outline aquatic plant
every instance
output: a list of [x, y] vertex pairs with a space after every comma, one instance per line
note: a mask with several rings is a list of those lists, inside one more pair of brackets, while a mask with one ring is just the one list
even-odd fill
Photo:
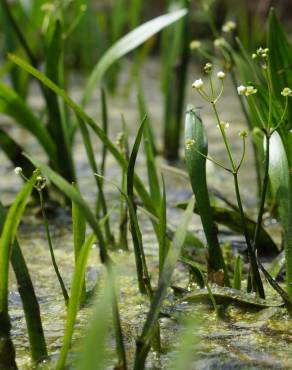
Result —
[[[191, 105], [187, 107], [185, 117], [185, 150], [186, 170], [165, 165], [158, 157], [160, 141], [156, 136], [149, 106], [144, 96], [142, 79], [138, 78], [137, 111], [140, 119], [133, 140], [128, 134], [128, 121], [122, 116], [122, 129], [115, 143], [111, 138], [111, 106], [108, 101], [106, 87], [114, 91], [123, 56], [135, 51], [131, 73], [137, 73], [153, 40], [139, 52], [134, 50], [160, 31], [171, 25], [163, 34], [159, 49], [162, 53], [164, 108], [164, 154], [169, 159], [178, 159], [182, 115], [184, 110], [184, 93], [189, 83], [186, 78], [190, 60], [189, 42], [192, 36], [190, 20], [193, 15], [190, 2], [170, 0], [168, 6], [179, 10], [159, 16], [139, 26], [142, 0], [132, 1], [130, 8], [124, 0], [114, 2], [112, 15], [101, 13], [94, 21], [90, 2], [86, 0], [44, 3], [42, 16], [39, 1], [28, 7], [27, 15], [30, 20], [36, 14], [36, 28], [42, 27], [45, 50], [41, 51], [34, 41], [30, 43], [31, 27], [20, 27], [24, 15], [22, 2], [12, 8], [7, 0], [1, 0], [2, 20], [9, 54], [3, 76], [10, 75], [11, 85], [0, 82], [0, 111], [10, 117], [35, 138], [46, 155], [44, 159], [23, 150], [6, 130], [0, 128], [0, 145], [14, 164], [16, 174], [21, 175], [25, 183], [7, 212], [0, 202], [0, 369], [17, 369], [8, 302], [10, 261], [15, 273], [25, 318], [33, 367], [45, 359], [51, 369], [61, 370], [71, 366], [79, 370], [104, 369], [112, 366], [119, 369], [145, 369], [151, 354], [155, 357], [168, 350], [165, 338], [162, 316], [183, 330], [181, 336], [175, 339], [168, 367], [174, 370], [184, 368], [194, 359], [200, 338], [199, 327], [205, 325], [198, 316], [188, 315], [182, 326], [176, 315], [180, 312], [189, 312], [195, 302], [208, 302], [206, 316], [219, 324], [222, 316], [227, 320], [232, 304], [252, 311], [271, 308], [268, 315], [292, 310], [292, 258], [291, 117], [292, 111], [291, 46], [272, 9], [270, 14], [267, 47], [258, 47], [253, 53], [246, 47], [256, 40], [234, 39], [236, 25], [233, 20], [226, 21], [219, 30], [206, 2], [200, 2], [207, 20], [217, 48], [214, 56], [195, 39], [190, 46], [208, 60], [204, 67], [205, 77], [198, 76], [192, 87], [211, 108], [227, 161], [222, 162], [209, 155], [207, 130], [204, 124], [204, 111]], [[38, 196], [37, 211], [42, 217], [51, 258], [49, 262], [55, 271], [65, 303], [63, 307], [64, 329], [56, 356], [50, 359], [52, 343], [47, 344], [39, 304], [16, 233], [31, 194]], [[55, 256], [46, 203], [53, 188], [67, 200], [67, 216], [71, 217], [72, 239], [71, 283], [62, 279], [63, 268]], [[67, 84], [65, 41], [70, 41], [73, 50], [80, 48], [76, 54], [99, 60], [89, 75], [79, 104], [69, 96]], [[229, 122], [225, 122], [219, 106], [225, 91], [225, 81], [230, 75], [247, 123], [247, 128], [238, 134], [242, 150], [238, 158], [233, 149], [233, 140], [228, 133]], [[257, 214], [248, 214], [243, 203], [239, 175], [244, 164], [249, 136], [253, 141], [259, 198]], [[73, 158], [75, 133], [79, 130], [91, 175], [95, 180], [96, 202], [87, 201], [86, 194], [78, 184]], [[133, 266], [134, 293], [142, 310], [135, 327], [128, 330], [124, 314], [127, 305], [123, 275], [130, 275], [119, 262], [120, 254]], [[218, 171], [225, 170], [233, 181], [236, 204], [210, 185], [206, 169], [207, 161], [211, 161]], [[194, 197], [173, 207], [169, 199], [167, 172], [190, 182]], [[76, 35], [76, 30], [103, 24], [108, 19], [111, 23], [100, 28], [100, 51], [87, 50], [92, 35], [80, 46], [83, 38]], [[41, 114], [34, 111], [26, 100], [31, 77], [36, 79], [46, 106]], [[81, 347], [75, 347], [79, 313], [84, 309], [92, 309], [92, 318], [85, 332]], [[239, 251], [234, 251], [224, 237], [218, 225], [223, 225], [233, 239], [235, 233], [243, 235], [248, 259]], [[100, 88], [100, 125], [85, 111], [96, 88]], [[265, 223], [265, 212], [280, 222], [279, 228], [283, 235], [283, 251]], [[150, 242], [157, 247], [154, 256], [149, 257], [144, 238], [144, 219], [139, 216], [146, 217], [155, 236]], [[97, 247], [98, 280], [87, 280], [86, 270], [90, 263], [90, 252]], [[205, 238], [201, 238], [189, 228], [194, 212], [200, 216]], [[107, 160], [111, 155], [119, 168], [120, 179], [108, 180]], [[112, 186], [117, 195], [113, 205], [107, 202], [107, 186]], [[137, 161], [143, 150], [145, 170], [141, 177]], [[286, 289], [277, 277], [285, 270]], [[100, 140], [101, 150], [96, 154], [94, 142]], [[215, 72], [216, 66], [223, 61], [224, 69]], [[129, 77], [128, 89], [136, 77]], [[264, 278], [275, 291], [272, 295]], [[183, 283], [177, 287], [177, 274]], [[80, 62], [87, 70], [91, 64]], [[122, 37], [126, 29], [132, 30]], [[115, 223], [119, 228], [117, 237]]]

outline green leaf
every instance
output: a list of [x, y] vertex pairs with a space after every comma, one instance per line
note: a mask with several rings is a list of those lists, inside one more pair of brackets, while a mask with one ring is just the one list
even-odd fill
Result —
[[84, 106], [88, 101], [95, 87], [102, 79], [104, 75], [109, 68], [111, 66], [122, 57], [142, 44], [148, 39], [164, 28], [175, 22], [187, 14], [186, 9], [181, 9], [174, 12], [160, 16], [141, 25], [126, 35], [110, 47], [102, 57], [94, 68], [88, 79], [82, 102]]
[[[75, 173], [70, 138], [70, 131], [63, 101], [59, 101], [57, 96], [50, 90], [45, 89], [45, 93], [48, 104], [47, 107], [49, 118], [48, 127], [48, 131], [55, 141], [57, 148], [57, 168], [61, 175], [69, 181], [75, 181]], [[57, 84], [63, 85], [64, 72], [63, 59], [63, 50], [64, 48], [62, 35], [63, 31], [61, 21], [54, 19], [51, 23], [49, 28], [46, 54], [45, 73], [48, 77], [50, 79]]]
[[[146, 117], [145, 116], [139, 128], [133, 147], [129, 160], [129, 163], [127, 173], [127, 196], [125, 197], [128, 204], [129, 209], [130, 221], [131, 228], [130, 228], [133, 240], [134, 249], [139, 289], [142, 294], [145, 294], [147, 291], [147, 282], [143, 279], [148, 277], [148, 273], [144, 254], [142, 237], [138, 222], [136, 211], [136, 207], [134, 201], [134, 171], [139, 148], [141, 142], [146, 121]], [[121, 192], [124, 196], [123, 192]]]
[[185, 125], [185, 156], [187, 168], [189, 175], [191, 184], [195, 197], [207, 242], [209, 254], [209, 264], [210, 270], [215, 272], [221, 269], [224, 270], [225, 282], [228, 286], [228, 278], [226, 269], [219, 243], [217, 235], [217, 228], [214, 222], [212, 213], [207, 185], [206, 170], [206, 157], [208, 153], [208, 144], [206, 132], [201, 119], [198, 115], [193, 107], [189, 106], [186, 114]]
[[64, 334], [64, 339], [63, 343], [57, 363], [56, 370], [62, 370], [64, 367], [69, 349], [71, 344], [73, 332], [78, 310], [80, 303], [81, 294], [84, 286], [85, 272], [88, 259], [90, 251], [95, 240], [95, 235], [93, 234], [87, 238], [80, 251], [74, 271], [71, 286], [69, 303], [68, 304], [67, 315]]
[[100, 251], [100, 255], [102, 263], [108, 263], [109, 259], [107, 252], [106, 246], [102, 232], [99, 224], [95, 216], [87, 203], [73, 185], [72, 185], [48, 166], [41, 162], [26, 155], [26, 156], [36, 167], [40, 168], [41, 172], [53, 182], [65, 195], [79, 206], [83, 213], [84, 218], [85, 218], [91, 227], [97, 238], [99, 243]]
[[[274, 300], [269, 301], [258, 297], [256, 297], [252, 294], [243, 292], [243, 291], [227, 287], [213, 286], [212, 289], [212, 294], [218, 304], [229, 304], [233, 302], [239, 305], [246, 306], [252, 306], [260, 308], [271, 307], [280, 307], [284, 305], [282, 301], [278, 301]], [[184, 296], [184, 297], [180, 299], [175, 303], [185, 302], [193, 302], [205, 300], [210, 300], [210, 295], [208, 289], [199, 289]]]
[[292, 195], [291, 174], [283, 142], [280, 135], [275, 131], [270, 140], [270, 160], [269, 173], [272, 189], [279, 208], [279, 213], [284, 235], [284, 242], [286, 265], [286, 281], [288, 294], [292, 297]]
[[7, 312], [8, 308], [8, 279], [9, 263], [11, 255], [13, 245], [16, 235], [17, 230], [30, 195], [35, 184], [37, 176], [39, 175], [39, 170], [35, 170], [31, 178], [23, 187], [16, 197], [8, 212], [3, 228], [0, 243], [0, 313]]
[[159, 208], [160, 202], [161, 204], [161, 199], [160, 188], [156, 168], [154, 148], [154, 142], [152, 130], [150, 124], [150, 120], [146, 108], [145, 101], [141, 88], [138, 94], [138, 105], [140, 117], [141, 121], [146, 115], [146, 120], [143, 138], [144, 140], [144, 147], [146, 156], [148, 177], [148, 181], [150, 190], [150, 194], [153, 200], [155, 205]]
[[[128, 162], [119, 151], [115, 144], [111, 141], [105, 133], [84, 111], [84, 110], [69, 97], [64, 90], [57, 86], [54, 82], [49, 79], [42, 73], [36, 69], [20, 58], [15, 55], [9, 55], [9, 59], [39, 80], [47, 87], [53, 91], [58, 95], [63, 98], [66, 104], [73, 110], [77, 117], [83, 121], [92, 128], [92, 129], [100, 139], [115, 158], [123, 170], [127, 170], [128, 166]], [[153, 204], [153, 202], [146, 189], [141, 179], [135, 174], [135, 187], [137, 192], [141, 198], [146, 208], [153, 213], [156, 214], [156, 210]]]
[[33, 165], [22, 154], [24, 150], [21, 146], [14, 141], [14, 139], [9, 136], [5, 131], [0, 128], [0, 146], [3, 151], [15, 167], [21, 167], [25, 176], [27, 177], [31, 176], [34, 169]]
[[[47, 356], [46, 344], [41, 319], [39, 306], [32, 282], [25, 260], [20, 247], [16, 239], [15, 240], [11, 255], [11, 263], [16, 277], [18, 289], [20, 295], [25, 316], [29, 340], [32, 359], [36, 363]], [[1, 201], [0, 203], [0, 232], [2, 232], [6, 217], [6, 213]]]
[[284, 31], [281, 25], [274, 9], [272, 8], [269, 14], [268, 26], [267, 41], [267, 45], [269, 49], [269, 57], [272, 81], [275, 95], [280, 97], [280, 93], [284, 87], [288, 87], [292, 86], [292, 75], [291, 71], [292, 65], [292, 48]]
[[[223, 207], [211, 206], [211, 210], [214, 221], [219, 224], [223, 225], [227, 227], [231, 230], [238, 233], [243, 233], [240, 215], [238, 212]], [[259, 238], [258, 251], [260, 255], [277, 255], [279, 251], [277, 246], [271, 237], [261, 225], [260, 230], [260, 234]], [[245, 216], [245, 221], [248, 232], [251, 238], [253, 238], [255, 231], [256, 226], [256, 222], [249, 218]], [[176, 205], [178, 208], [185, 209], [187, 206], [187, 202], [183, 202]], [[195, 204], [194, 212], [199, 214], [198, 208]]]
[[242, 259], [240, 255], [238, 255], [235, 262], [234, 275], [233, 284], [233, 288], [239, 290], [241, 289], [242, 271]]
[[111, 332], [111, 327], [110, 320], [112, 316], [111, 313], [111, 309], [114, 297], [114, 290], [112, 280], [108, 273], [106, 277], [104, 286], [101, 292], [99, 293], [98, 298], [93, 311], [93, 316], [89, 323], [86, 335], [81, 347], [80, 356], [78, 363], [77, 370], [104, 370], [106, 367], [106, 362], [108, 351], [108, 337]]
[[0, 112], [9, 116], [15, 120], [17, 124], [18, 124], [27, 130], [36, 138], [47, 154], [50, 159], [55, 163], [56, 161], [56, 147], [54, 142], [44, 126], [25, 103], [18, 94], [8, 86], [1, 82], [0, 83]]
[[[77, 260], [83, 245], [85, 241], [86, 231], [86, 221], [82, 211], [76, 202], [72, 202], [72, 217], [73, 237], [74, 249], [75, 265], [76, 267]], [[85, 279], [81, 298], [81, 302], [83, 303], [85, 299], [86, 293], [86, 292]], [[75, 187], [78, 192], [78, 189], [76, 185], [75, 186]]]
[[187, 233], [187, 229], [191, 218], [195, 200], [191, 199], [178, 227], [176, 231], [174, 239], [168, 253], [159, 278], [157, 290], [156, 290], [150, 305], [150, 309], [143, 327], [141, 336], [137, 341], [137, 348], [134, 369], [140, 369], [144, 368], [145, 360], [150, 348], [150, 341], [152, 337], [162, 304], [169, 286], [171, 277], [175, 268], [177, 262]]

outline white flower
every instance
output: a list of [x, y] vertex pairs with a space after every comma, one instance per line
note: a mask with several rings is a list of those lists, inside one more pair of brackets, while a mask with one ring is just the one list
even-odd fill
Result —
[[235, 29], [236, 27], [236, 23], [233, 21], [227, 21], [222, 27], [222, 31], [225, 32], [229, 32]]
[[224, 46], [225, 44], [225, 39], [223, 38], [218, 38], [214, 40], [214, 45], [216, 48], [220, 48]]
[[239, 95], [243, 95], [247, 96], [257, 93], [257, 89], [255, 87], [250, 85], [251, 86], [245, 86], [241, 85], [237, 87], [237, 91]]
[[213, 66], [212, 63], [209, 62], [205, 64], [204, 67], [204, 72], [208, 74], [212, 71]]
[[281, 95], [285, 97], [292, 96], [292, 90], [290, 88], [286, 87], [281, 91]]
[[226, 75], [223, 71], [219, 71], [217, 74], [217, 78], [222, 80], [225, 79]]
[[22, 168], [20, 167], [15, 167], [14, 171], [16, 175], [20, 175], [22, 172]]
[[203, 83], [202, 79], [198, 79], [194, 81], [192, 85], [192, 87], [196, 89], [200, 89], [202, 88], [204, 83]]
[[252, 86], [248, 86], [246, 87], [245, 96], [247, 96], [257, 93], [257, 89]]
[[246, 87], [242, 85], [241, 85], [237, 87], [237, 91], [239, 95], [243, 95], [246, 91]]
[[200, 48], [201, 46], [201, 42], [198, 40], [194, 40], [190, 42], [190, 49], [192, 50], [196, 50]]

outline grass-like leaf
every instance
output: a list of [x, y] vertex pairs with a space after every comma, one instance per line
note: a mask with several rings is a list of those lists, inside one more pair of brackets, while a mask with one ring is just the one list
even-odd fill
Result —
[[83, 245], [79, 253], [72, 280], [71, 286], [70, 297], [68, 305], [67, 315], [65, 327], [64, 338], [63, 345], [56, 366], [56, 370], [60, 370], [64, 368], [68, 352], [70, 348], [75, 323], [77, 315], [80, 302], [81, 295], [84, 284], [85, 271], [90, 251], [95, 240], [95, 235], [93, 234], [88, 237], [86, 241]]
[[39, 170], [36, 170], [31, 178], [23, 187], [16, 197], [12, 205], [9, 210], [4, 224], [0, 242], [0, 312], [7, 311], [8, 305], [8, 298], [7, 294], [8, 290], [8, 270], [9, 262], [13, 244], [15, 239], [17, 229], [26, 206], [29, 196], [31, 193], [36, 181], [36, 178], [39, 174]]
[[20, 166], [22, 168], [23, 172], [26, 177], [30, 177], [31, 176], [34, 169], [33, 165], [28, 160], [28, 159], [24, 157], [22, 153], [23, 153], [24, 149], [17, 143], [14, 140], [8, 133], [0, 128], [0, 146], [3, 151], [5, 154], [13, 164], [16, 167]]
[[[29, 272], [21, 249], [16, 239], [15, 240], [11, 255], [11, 263], [15, 274], [25, 316], [29, 340], [32, 359], [36, 363], [47, 356], [47, 352], [45, 339], [40, 314], [40, 309]], [[6, 217], [6, 213], [1, 201], [0, 204], [0, 232], [2, 232], [3, 227]]]
[[[73, 110], [77, 117], [90, 126], [95, 133], [100, 139], [115, 158], [120, 166], [126, 171], [128, 167], [128, 162], [119, 151], [115, 144], [111, 141], [105, 133], [84, 111], [81, 107], [72, 100], [64, 90], [57, 86], [54, 82], [49, 79], [42, 73], [20, 58], [18, 56], [9, 54], [9, 59], [33, 76], [39, 80], [47, 87], [53, 91], [58, 95], [63, 98], [66, 104]], [[153, 204], [153, 202], [146, 189], [142, 181], [141, 181], [136, 174], [135, 177], [134, 182], [136, 190], [141, 198], [146, 208], [153, 213], [156, 214], [156, 210]]]
[[174, 239], [165, 261], [162, 272], [160, 276], [157, 289], [151, 302], [150, 309], [143, 327], [141, 336], [137, 339], [137, 345], [134, 369], [136, 370], [144, 368], [145, 361], [150, 348], [150, 342], [161, 307], [166, 294], [167, 289], [170, 283], [170, 280], [181, 251], [186, 235], [187, 228], [191, 218], [195, 200], [192, 198], [182, 218], [181, 222], [176, 231]]
[[8, 286], [9, 264], [17, 230], [27, 203], [29, 197], [35, 184], [37, 176], [38, 176], [40, 171], [36, 170], [29, 181], [26, 183], [18, 194], [9, 210], [4, 224], [0, 242], [0, 340], [1, 344], [0, 349], [0, 368], [6, 369], [16, 369], [15, 360], [15, 352], [10, 337], [10, 320], [8, 312]]
[[0, 112], [9, 116], [15, 120], [15, 122], [24, 128], [28, 131], [36, 138], [47, 154], [53, 163], [56, 163], [56, 146], [54, 142], [45, 127], [33, 113], [31, 110], [16, 92], [8, 86], [1, 82], [0, 83]]
[[186, 9], [181, 9], [174, 12], [160, 16], [141, 25], [126, 35], [110, 47], [102, 57], [94, 68], [88, 80], [83, 97], [83, 106], [87, 103], [95, 87], [102, 79], [108, 69], [111, 66], [122, 57], [142, 44], [148, 39], [164, 28], [175, 22], [187, 14]]
[[71, 201], [76, 203], [82, 211], [84, 216], [94, 232], [95, 233], [99, 243], [101, 261], [105, 264], [108, 260], [108, 256], [106, 246], [102, 232], [97, 220], [93, 213], [86, 202], [80, 194], [73, 185], [72, 185], [48, 166], [45, 164], [28, 156], [27, 156], [35, 166], [39, 168], [45, 176], [49, 178], [51, 182], [55, 184]]
[[114, 292], [112, 278], [107, 273], [103, 289], [99, 293], [98, 298], [93, 312], [93, 316], [88, 326], [87, 333], [81, 347], [82, 349], [78, 363], [77, 370], [103, 370], [106, 368], [107, 350], [108, 342], [107, 340], [110, 332], [111, 322], [110, 324], [111, 314], [111, 310]]

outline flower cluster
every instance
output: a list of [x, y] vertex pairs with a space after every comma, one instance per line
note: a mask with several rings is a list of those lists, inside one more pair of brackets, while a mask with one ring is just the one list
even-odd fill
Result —
[[198, 40], [192, 40], [190, 43], [189, 48], [190, 46], [190, 50], [196, 50], [200, 48], [201, 46], [201, 42]]
[[281, 95], [285, 97], [289, 97], [287, 96], [291, 97], [292, 95], [292, 90], [290, 88], [286, 87], [281, 91]]
[[256, 50], [256, 51], [257, 52], [252, 54], [252, 59], [257, 59], [266, 60], [268, 56], [269, 50], [268, 48], [263, 48], [261, 47]]
[[226, 42], [224, 38], [223, 37], [219, 37], [221, 38], [218, 38], [214, 40], [214, 44], [215, 48], [220, 48], [224, 47]]
[[233, 21], [228, 21], [224, 23], [222, 27], [222, 31], [226, 33], [233, 31], [236, 27], [236, 23]]
[[204, 68], [204, 72], [207, 74], [211, 73], [212, 71], [213, 66], [211, 62], [210, 64], [209, 62], [205, 64]]
[[185, 146], [186, 150], [192, 149], [190, 148], [195, 144], [195, 140], [191, 139], [187, 139], [185, 142]]
[[247, 96], [252, 95], [256, 93], [257, 93], [257, 89], [253, 86], [252, 85], [246, 86], [241, 85], [237, 87], [237, 91], [239, 95], [243, 95]]
[[241, 130], [239, 133], [239, 137], [243, 139], [245, 139], [248, 135], [248, 134], [245, 130]]

